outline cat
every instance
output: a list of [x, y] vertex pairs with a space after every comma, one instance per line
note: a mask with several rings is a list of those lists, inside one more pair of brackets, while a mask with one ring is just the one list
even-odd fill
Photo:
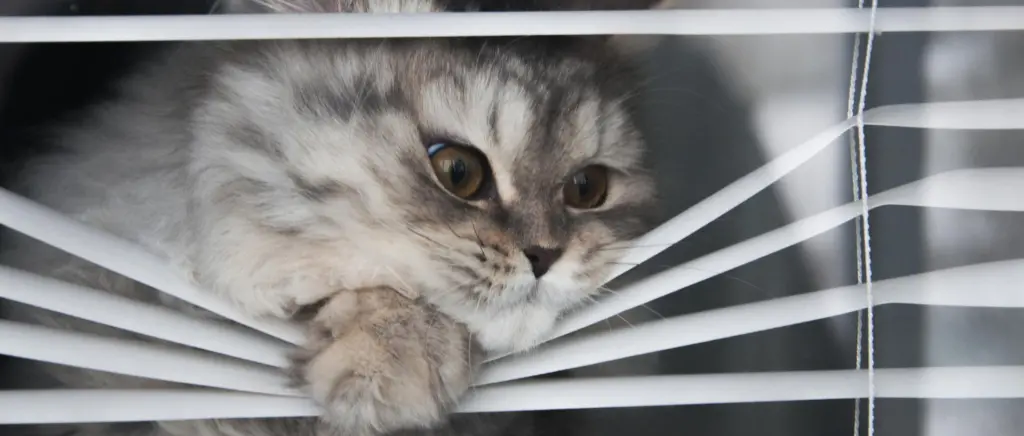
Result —
[[[593, 299], [618, 255], [654, 223], [656, 199], [653, 178], [644, 163], [645, 144], [629, 113], [635, 80], [607, 37], [496, 38], [186, 42], [136, 71], [120, 85], [116, 97], [65, 123], [52, 134], [59, 151], [30, 160], [15, 178], [13, 190], [86, 223], [135, 242], [159, 254], [202, 287], [226, 297], [253, 316], [302, 319], [309, 336], [294, 358], [292, 377], [324, 410], [320, 420], [260, 420], [157, 423], [145, 435], [322, 435], [361, 436], [435, 427], [447, 419], [486, 353], [520, 352], [539, 343], [563, 314]], [[228, 0], [223, 5], [228, 13], [345, 12], [349, 13], [654, 8], [655, 0]], [[4, 264], [203, 316], [214, 316], [118, 275], [8, 231], [0, 257]], [[44, 366], [62, 385], [74, 387], [154, 387], [162, 382], [54, 366]], [[145, 339], [107, 327], [18, 305], [7, 317], [93, 333]], [[113, 426], [81, 433], [118, 434]]]

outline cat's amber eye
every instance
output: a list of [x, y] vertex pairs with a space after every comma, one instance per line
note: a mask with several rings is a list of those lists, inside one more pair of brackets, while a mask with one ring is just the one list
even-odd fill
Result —
[[572, 175], [568, 181], [563, 185], [563, 195], [565, 203], [570, 207], [578, 209], [592, 209], [601, 206], [607, 197], [608, 185], [608, 171], [606, 167], [594, 165], [585, 168]]
[[446, 143], [435, 143], [428, 148], [428, 154], [436, 177], [447, 190], [456, 196], [467, 200], [480, 192], [489, 173], [485, 158], [474, 148]]

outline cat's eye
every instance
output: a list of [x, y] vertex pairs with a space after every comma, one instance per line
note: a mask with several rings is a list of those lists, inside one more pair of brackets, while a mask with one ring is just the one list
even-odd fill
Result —
[[584, 168], [571, 176], [563, 186], [563, 195], [565, 203], [570, 207], [578, 209], [592, 209], [601, 206], [607, 197], [608, 185], [608, 171], [606, 167], [594, 165]]
[[428, 147], [428, 155], [437, 178], [446, 189], [457, 197], [468, 199], [479, 193], [489, 174], [486, 160], [479, 151], [469, 147], [449, 143], [439, 142]]

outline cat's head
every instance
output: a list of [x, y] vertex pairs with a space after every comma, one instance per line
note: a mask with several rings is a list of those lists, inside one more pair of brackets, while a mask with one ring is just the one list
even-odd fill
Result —
[[[250, 280], [253, 287], [293, 286], [299, 304], [318, 296], [323, 282], [334, 289], [386, 285], [424, 300], [467, 325], [486, 350], [522, 350], [541, 340], [561, 314], [593, 298], [628, 241], [650, 228], [654, 198], [653, 181], [643, 165], [644, 143], [627, 110], [637, 85], [603, 38], [553, 38], [291, 41], [236, 43], [225, 49], [210, 92], [196, 118], [197, 147], [194, 171], [202, 200], [221, 222], [206, 224], [206, 237], [221, 248], [208, 248], [201, 262], [214, 281]], [[243, 4], [266, 12], [324, 11], [397, 12], [450, 10], [456, 2], [462, 10], [515, 9], [516, 1], [349, 0], [259, 0]], [[523, 9], [649, 6], [652, 1], [532, 0]], [[225, 279], [224, 270], [243, 276]]]

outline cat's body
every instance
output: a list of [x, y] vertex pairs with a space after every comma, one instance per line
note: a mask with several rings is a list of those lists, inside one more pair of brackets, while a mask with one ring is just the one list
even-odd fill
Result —
[[[469, 385], [480, 352], [522, 351], [543, 337], [562, 313], [592, 298], [619, 249], [649, 226], [652, 182], [641, 166], [642, 142], [625, 109], [632, 86], [601, 46], [562, 39], [489, 41], [439, 40], [184, 43], [127, 79], [115, 99], [66, 124], [53, 137], [61, 151], [30, 161], [13, 184], [18, 192], [84, 222], [140, 244], [163, 257], [203, 287], [227, 297], [254, 316], [292, 317], [302, 307], [316, 305], [308, 342], [295, 363], [297, 381], [325, 408], [325, 423], [280, 421], [276, 424], [196, 422], [159, 424], [143, 431], [156, 435], [361, 435], [439, 423]], [[18, 268], [206, 316], [210, 315], [28, 238], [7, 233], [0, 261]], [[272, 0], [236, 6], [268, 8], [276, 12], [402, 12], [443, 10], [445, 1], [368, 1]], [[60, 384], [75, 387], [151, 387], [159, 382], [51, 366]], [[104, 335], [130, 336], [115, 329], [16, 305], [8, 317]], [[558, 7], [580, 7], [589, 2], [551, 1]], [[121, 435], [104, 426], [99, 434]]]

